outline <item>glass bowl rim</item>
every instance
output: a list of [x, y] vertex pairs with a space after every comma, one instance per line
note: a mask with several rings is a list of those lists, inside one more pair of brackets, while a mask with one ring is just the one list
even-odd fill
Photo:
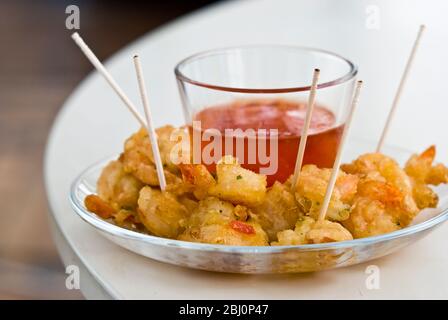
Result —
[[[226, 86], [211, 84], [201, 81], [195, 80], [185, 75], [181, 70], [182, 67], [188, 63], [196, 61], [200, 59], [233, 51], [260, 48], [270, 48], [305, 51], [312, 52], [333, 57], [346, 63], [349, 67], [349, 72], [342, 76], [333, 80], [318, 84], [317, 88], [320, 89], [342, 84], [355, 78], [358, 73], [358, 68], [356, 64], [341, 55], [328, 50], [305, 46], [273, 44], [254, 44], [248, 45], [232, 46], [212, 49], [199, 52], [191, 55], [178, 62], [174, 69], [175, 75], [178, 81], [183, 81], [198, 86], [216, 90], [243, 93], [260, 93], [264, 94], [275, 93], [287, 93], [309, 91], [312, 85], [297, 87], [271, 88], [246, 88]], [[326, 71], [321, 69], [321, 73]]]
[[364, 246], [387, 241], [423, 231], [443, 222], [448, 219], [448, 207], [443, 210], [436, 216], [417, 224], [395, 231], [381, 235], [339, 242], [299, 245], [265, 246], [242, 246], [220, 245], [190, 242], [159, 237], [130, 230], [120, 227], [105, 220], [86, 210], [83, 203], [80, 203], [76, 195], [79, 185], [83, 179], [104, 166], [107, 162], [117, 158], [116, 156], [106, 158], [96, 162], [88, 167], [80, 173], [71, 185], [69, 198], [71, 206], [79, 217], [95, 228], [112, 236], [139, 241], [153, 245], [173, 247], [181, 247], [188, 250], [229, 253], [252, 254], [265, 254], [278, 253], [293, 250], [308, 251], [331, 250], [341, 249], [359, 246]]

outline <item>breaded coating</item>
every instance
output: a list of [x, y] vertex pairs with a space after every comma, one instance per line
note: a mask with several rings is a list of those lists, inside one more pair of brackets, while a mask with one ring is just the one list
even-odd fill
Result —
[[315, 244], [319, 243], [338, 242], [342, 241], [353, 240], [353, 237], [350, 232], [346, 229], [339, 223], [326, 220], [316, 222], [308, 233], [306, 237], [309, 242]]
[[377, 235], [397, 230], [408, 225], [419, 211], [411, 210], [407, 207], [403, 193], [395, 186], [387, 182], [366, 179], [360, 182], [358, 186], [358, 192], [353, 205], [349, 219], [343, 222], [343, 225], [352, 233], [355, 238], [359, 238]]
[[266, 193], [266, 176], [258, 174], [249, 170], [243, 168], [238, 164], [237, 159], [230, 156], [224, 156], [218, 163], [216, 166], [217, 184], [212, 186], [209, 190], [208, 194], [236, 204], [241, 204], [249, 206], [255, 206], [259, 204], [264, 200]]
[[179, 201], [176, 196], [168, 192], [162, 192], [159, 190], [147, 186], [141, 189], [138, 201], [138, 216], [140, 220], [149, 232], [157, 236], [168, 238], [176, 238], [182, 231], [182, 221], [188, 217], [189, 213], [186, 206]]
[[405, 165], [405, 170], [407, 174], [418, 182], [433, 185], [437, 185], [448, 182], [448, 168], [442, 164], [433, 164], [436, 154], [436, 150], [435, 146], [431, 146], [419, 155], [412, 155]]
[[[216, 244], [247, 246], [264, 246], [268, 245], [268, 239], [266, 234], [259, 224], [255, 220], [250, 217], [250, 211], [245, 207], [238, 205], [236, 207], [230, 203], [219, 199], [215, 197], [207, 197], [199, 203], [198, 207], [187, 221], [185, 232], [180, 235], [178, 239], [186, 241]], [[246, 220], [237, 220], [239, 219], [248, 219]]]
[[[315, 219], [318, 218], [331, 174], [331, 169], [321, 169], [314, 165], [305, 165], [302, 169], [298, 180], [295, 195], [297, 201], [300, 207], [301, 211]], [[332, 195], [327, 213], [327, 219], [334, 221], [341, 221], [346, 220], [349, 216], [351, 204], [356, 193], [357, 185], [359, 178], [354, 175], [350, 175], [340, 171], [338, 176], [334, 190]]]
[[358, 186], [358, 192], [355, 198], [353, 207], [349, 219], [344, 222], [344, 226], [349, 229], [356, 238], [378, 235], [386, 232], [390, 232], [408, 226], [419, 212], [419, 207], [414, 196], [414, 185], [413, 181], [399, 165], [396, 161], [389, 157], [378, 153], [371, 153], [362, 155], [350, 164], [343, 165], [342, 169], [347, 172], [358, 175], [360, 179]]
[[357, 175], [364, 180], [376, 180], [386, 182], [398, 189], [401, 193], [403, 197], [403, 204], [406, 210], [415, 214], [418, 212], [418, 208], [413, 197], [413, 187], [412, 180], [394, 159], [379, 153], [369, 153], [360, 156], [350, 164], [345, 164], [341, 166], [342, 170], [348, 173]]
[[436, 154], [436, 150], [435, 146], [431, 146], [420, 154], [411, 156], [405, 166], [405, 171], [413, 179], [413, 192], [414, 198], [419, 208], [422, 209], [429, 207], [433, 208], [438, 206], [438, 196], [427, 184], [436, 185], [448, 182], [448, 168], [441, 164], [433, 164]]
[[[132, 174], [141, 181], [151, 186], [159, 186], [159, 183], [151, 146], [146, 128], [142, 128], [125, 141], [124, 151], [121, 157], [126, 172]], [[164, 169], [164, 173], [168, 184], [179, 182], [180, 179], [178, 166], [172, 162], [170, 156], [171, 152], [177, 143], [177, 141], [171, 141], [170, 137], [177, 129], [169, 125], [156, 129], [158, 144]]]
[[360, 238], [378, 235], [401, 229], [400, 226], [393, 216], [388, 213], [385, 205], [381, 201], [373, 200], [366, 198], [360, 198], [355, 202], [349, 219], [343, 222], [343, 225], [353, 234], [354, 238]]
[[270, 244], [273, 245], [295, 245], [312, 244], [334, 242], [352, 240], [353, 238], [350, 232], [339, 223], [326, 220], [321, 221], [317, 221], [310, 217], [301, 217], [297, 222], [294, 230], [285, 230], [278, 233], [278, 241]]
[[120, 209], [114, 216], [114, 222], [119, 226], [128, 229], [140, 232], [144, 232], [145, 234], [146, 230], [145, 227], [141, 223], [137, 213], [137, 211], [128, 210], [124, 209]]
[[253, 207], [253, 210], [257, 217], [257, 220], [268, 235], [270, 241], [277, 240], [277, 232], [287, 229], [292, 229], [294, 226], [301, 213], [295, 199], [290, 187], [276, 181], [272, 187], [268, 190], [264, 199], [260, 205]]
[[278, 241], [271, 242], [271, 245], [301, 245], [309, 243], [306, 237], [308, 233], [311, 229], [315, 222], [313, 218], [305, 216], [298, 218], [294, 230], [289, 229], [278, 232], [277, 235]]
[[86, 206], [87, 210], [96, 214], [102, 218], [104, 219], [108, 219], [112, 217], [116, 212], [116, 210], [110, 205], [105, 201], [98, 196], [96, 195], [88, 195], [84, 200], [84, 205]]
[[190, 186], [193, 191], [193, 193], [198, 200], [204, 199], [208, 194], [209, 190], [212, 186], [216, 185], [216, 182], [212, 175], [204, 165], [200, 164], [180, 164], [179, 167], [181, 171], [183, 181]]
[[124, 209], [135, 210], [137, 206], [137, 202], [140, 190], [143, 186], [143, 183], [130, 174], [128, 174], [124, 171], [123, 164], [118, 160], [110, 162], [103, 170], [98, 180], [97, 185], [98, 194], [103, 200], [107, 202], [117, 211]]

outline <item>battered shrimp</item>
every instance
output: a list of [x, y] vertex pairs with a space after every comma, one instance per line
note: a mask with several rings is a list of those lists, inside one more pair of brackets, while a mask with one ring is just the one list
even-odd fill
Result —
[[96, 214], [102, 218], [104, 219], [108, 219], [112, 217], [116, 214], [116, 210], [105, 201], [98, 196], [94, 194], [86, 196], [86, 197], [84, 201], [85, 207], [86, 205], [87, 210]]
[[140, 228], [138, 218], [136, 213], [137, 203], [139, 192], [143, 185], [140, 181], [133, 176], [125, 172], [122, 163], [118, 160], [110, 162], [103, 170], [97, 183], [98, 195], [90, 195], [86, 197], [85, 202], [86, 208], [90, 211], [105, 219], [113, 218], [116, 224], [122, 227], [135, 230]]
[[437, 207], [438, 201], [438, 195], [426, 184], [437, 185], [448, 182], [448, 168], [441, 164], [432, 165], [435, 158], [436, 151], [435, 146], [431, 146], [420, 154], [411, 156], [411, 157], [407, 162], [405, 166], [405, 171], [413, 179], [413, 194], [419, 208], [422, 209], [429, 207]]
[[349, 219], [343, 222], [343, 225], [353, 234], [354, 238], [359, 238], [378, 235], [394, 231], [402, 228], [408, 225], [419, 211], [409, 211], [406, 205], [403, 193], [395, 186], [387, 182], [382, 181], [365, 179], [358, 184], [358, 192], [353, 205]]
[[293, 194], [289, 186], [282, 184], [277, 181], [267, 192], [263, 202], [252, 209], [256, 213], [258, 220], [257, 220], [268, 235], [270, 241], [277, 240], [277, 232], [287, 229], [292, 229], [294, 226], [301, 213], [299, 209]]
[[198, 200], [204, 199], [208, 195], [209, 189], [213, 186], [217, 184], [214, 178], [205, 166], [201, 164], [180, 164], [179, 167], [181, 171], [184, 183], [188, 185], [191, 189], [193, 193]]
[[317, 221], [307, 235], [307, 240], [311, 243], [318, 243], [339, 242], [344, 241], [353, 240], [353, 237], [350, 232], [346, 229], [340, 224], [336, 222], [332, 222], [327, 220]]
[[189, 217], [189, 212], [186, 206], [174, 195], [169, 192], [162, 192], [159, 190], [147, 186], [140, 190], [140, 195], [138, 201], [138, 217], [145, 227], [154, 235], [167, 238], [176, 238], [182, 231], [182, 221]]
[[281, 231], [277, 233], [277, 241], [271, 242], [271, 245], [301, 245], [309, 243], [306, 236], [311, 229], [315, 222], [313, 218], [305, 216], [298, 219], [295, 225], [294, 230], [290, 229]]
[[[302, 169], [298, 181], [295, 196], [302, 212], [310, 216], [317, 220], [331, 174], [331, 169], [321, 169], [314, 165], [305, 165]], [[349, 217], [350, 209], [350, 205], [356, 193], [358, 180], [357, 176], [340, 172], [333, 192], [327, 213], [327, 219], [335, 221], [343, 221]]]
[[413, 193], [414, 199], [419, 209], [432, 208], [436, 208], [438, 204], [439, 198], [436, 192], [432, 190], [429, 186], [423, 183], [420, 183], [414, 180], [413, 183]]
[[433, 165], [436, 153], [436, 149], [434, 145], [433, 145], [420, 154], [411, 156], [411, 157], [407, 162], [405, 166], [405, 170], [407, 174], [417, 181], [421, 183], [429, 184], [433, 185], [437, 185], [448, 182], [448, 168], [442, 164], [437, 164]]
[[143, 186], [143, 183], [130, 174], [127, 174], [124, 170], [123, 165], [120, 161], [116, 160], [110, 162], [103, 170], [97, 182], [97, 188], [99, 197], [108, 203], [117, 211], [124, 209], [135, 210], [137, 206], [137, 202], [140, 190]]
[[238, 163], [237, 159], [231, 156], [225, 156], [217, 163], [216, 167], [217, 183], [211, 185], [208, 191], [209, 195], [231, 202], [235, 204], [240, 204], [250, 206], [255, 206], [261, 204], [266, 194], [266, 184], [267, 186], [266, 176], [258, 174], [249, 170], [242, 168]]
[[[124, 152], [121, 157], [125, 171], [132, 174], [141, 181], [151, 186], [158, 186], [159, 184], [157, 173], [153, 156], [150, 142], [146, 128], [142, 128], [125, 141]], [[156, 129], [158, 143], [167, 183], [180, 183], [179, 170], [177, 165], [172, 162], [169, 155], [178, 142], [170, 139], [171, 134], [177, 129], [169, 125]]]
[[402, 203], [401, 208], [404, 212], [405, 215], [409, 215], [413, 217], [420, 211], [413, 196], [413, 185], [412, 180], [398, 164], [395, 160], [385, 155], [378, 153], [369, 153], [360, 156], [350, 164], [345, 164], [340, 167], [344, 172], [357, 175], [364, 181], [373, 180], [387, 183], [392, 186], [400, 192], [402, 196]]
[[278, 241], [271, 244], [274, 245], [292, 245], [311, 244], [346, 241], [354, 239], [350, 232], [337, 222], [332, 222], [327, 220], [317, 221], [310, 217], [303, 217], [298, 220], [294, 230], [286, 230], [278, 233]]
[[199, 202], [197, 208], [186, 222], [186, 230], [179, 236], [178, 240], [216, 244], [250, 246], [263, 246], [268, 245], [268, 239], [266, 234], [259, 224], [251, 216], [250, 210], [246, 207], [240, 205], [234, 206], [230, 203], [219, 199], [215, 197], [209, 197]]

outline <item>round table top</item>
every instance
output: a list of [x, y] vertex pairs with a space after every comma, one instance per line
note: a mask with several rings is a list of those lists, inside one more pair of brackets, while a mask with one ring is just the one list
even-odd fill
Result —
[[[139, 102], [138, 89], [132, 61], [132, 54], [140, 53], [145, 72], [155, 124], [182, 124], [182, 114], [173, 71], [175, 64], [188, 55], [207, 49], [234, 45], [266, 43], [300, 45], [323, 48], [348, 57], [360, 67], [360, 76], [366, 83], [351, 134], [372, 139], [378, 137], [420, 23], [428, 25], [387, 142], [413, 150], [421, 150], [433, 142], [439, 146], [439, 159], [448, 158], [445, 128], [448, 111], [439, 101], [448, 101], [448, 91], [444, 89], [444, 77], [448, 72], [448, 64], [443, 63], [448, 55], [446, 17], [448, 3], [440, 1], [390, 1], [322, 0], [247, 0], [220, 3], [181, 18], [145, 36], [123, 49], [105, 64], [132, 100]], [[76, 264], [85, 272], [81, 273], [81, 289], [88, 298], [161, 299], [285, 299], [370, 298], [377, 299], [400, 298], [448, 298], [448, 250], [448, 224], [444, 225], [419, 242], [394, 254], [367, 264], [316, 273], [289, 275], [242, 275], [211, 273], [168, 265], [134, 254], [108, 241], [73, 213], [68, 198], [70, 184], [81, 171], [95, 161], [120, 152], [123, 142], [139, 126], [97, 72], [92, 72], [68, 98], [55, 121], [47, 145], [45, 160], [46, 188], [59, 249], [65, 264]], [[380, 289], [368, 289], [367, 266], [374, 264], [380, 269]], [[95, 44], [87, 42], [95, 52]]]

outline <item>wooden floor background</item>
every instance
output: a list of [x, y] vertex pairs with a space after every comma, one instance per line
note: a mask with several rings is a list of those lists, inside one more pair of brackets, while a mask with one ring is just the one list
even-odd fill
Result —
[[80, 7], [81, 32], [88, 37], [100, 59], [104, 59], [132, 40], [167, 21], [212, 2], [208, 0], [118, 1], [85, 0], [81, 1], [49, 0], [0, 0], [0, 202], [2, 206], [0, 212], [0, 299], [64, 299], [83, 298], [79, 291], [70, 291], [65, 288], [65, 273], [49, 231], [47, 216], [47, 207], [42, 175], [43, 155], [45, 144], [53, 119], [66, 98], [74, 88], [92, 68], [69, 37], [71, 31], [65, 29], [65, 8], [72, 3]]

